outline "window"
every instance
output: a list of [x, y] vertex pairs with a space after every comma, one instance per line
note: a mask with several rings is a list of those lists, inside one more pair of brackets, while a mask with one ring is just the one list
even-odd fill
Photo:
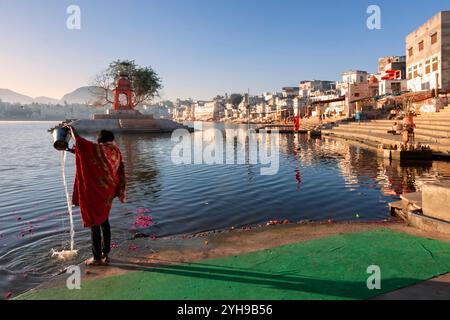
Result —
[[409, 69], [408, 67], [408, 74], [407, 79], [410, 80], [412, 79], [412, 75], [413, 75], [411, 66]]
[[408, 49], [408, 54], [410, 57], [413, 56], [413, 48], [412, 47]]
[[421, 86], [421, 90], [430, 90], [430, 82], [425, 82], [427, 83], [422, 83]]
[[431, 73], [431, 64], [430, 66], [431, 60], [426, 60], [425, 63], [425, 74], [427, 74]]
[[434, 72], [438, 70], [438, 58], [436, 57], [432, 59], [432, 71]]
[[419, 51], [423, 51], [424, 47], [424, 41], [420, 41], [422, 42], [419, 42]]
[[359, 93], [355, 93], [354, 96], [355, 97], [360, 97], [360, 94]]
[[437, 32], [432, 35], [431, 36], [431, 44], [436, 44], [438, 39], [437, 34]]
[[413, 76], [415, 78], [419, 76], [418, 71], [418, 66], [417, 65], [412, 69], [414, 69]]

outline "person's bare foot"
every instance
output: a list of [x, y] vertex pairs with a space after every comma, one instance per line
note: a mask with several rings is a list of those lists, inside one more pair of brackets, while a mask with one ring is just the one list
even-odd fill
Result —
[[85, 261], [85, 265], [88, 266], [104, 266], [104, 264], [102, 260], [95, 260], [94, 258], [90, 258]]

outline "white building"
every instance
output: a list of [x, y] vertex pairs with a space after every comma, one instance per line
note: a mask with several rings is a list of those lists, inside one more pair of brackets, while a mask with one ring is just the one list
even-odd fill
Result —
[[407, 69], [408, 89], [414, 92], [439, 88], [450, 92], [450, 11], [444, 11], [437, 14], [423, 25], [406, 37]]
[[342, 74], [342, 80], [344, 83], [357, 84], [364, 84], [368, 83], [368, 74], [366, 71], [356, 70], [349, 70], [351, 71], [347, 71]]
[[224, 115], [225, 106], [222, 100], [215, 100], [211, 101], [199, 101], [194, 104], [194, 116], [195, 120], [202, 121], [216, 120]]
[[408, 84], [407, 86], [408, 81], [404, 79], [399, 79], [397, 80], [380, 80], [379, 83], [379, 95], [383, 96], [384, 95], [396, 95], [406, 91], [408, 91]]

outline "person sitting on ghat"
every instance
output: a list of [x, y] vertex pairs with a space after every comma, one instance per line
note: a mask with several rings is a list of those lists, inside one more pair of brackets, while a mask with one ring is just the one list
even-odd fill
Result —
[[388, 120], [392, 120], [396, 118], [397, 114], [396, 115], [396, 110], [394, 109], [393, 108], [390, 112], [388, 119]]
[[107, 264], [109, 261], [108, 254], [110, 253], [111, 239], [111, 233], [109, 220], [109, 216], [112, 205], [113, 199], [118, 197], [121, 202], [125, 202], [126, 184], [124, 166], [120, 150], [116, 144], [114, 134], [106, 130], [99, 131], [96, 144], [81, 137], [73, 127], [69, 126], [71, 133], [75, 140], [75, 148], [71, 151], [75, 154], [76, 160], [76, 169], [75, 180], [73, 189], [72, 204], [79, 207], [84, 227], [91, 229], [92, 248], [93, 258], [87, 260], [85, 264], [95, 266]]
[[400, 135], [402, 133], [403, 129], [403, 125], [401, 123], [397, 123], [396, 127], [395, 128], [396, 134]]
[[398, 135], [402, 133], [403, 129], [403, 125], [401, 123], [395, 122], [392, 127], [390, 131], [388, 131], [389, 134]]

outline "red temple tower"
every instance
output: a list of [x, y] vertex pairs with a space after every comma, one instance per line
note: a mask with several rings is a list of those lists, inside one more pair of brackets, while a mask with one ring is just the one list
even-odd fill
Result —
[[122, 71], [119, 76], [115, 82], [114, 97], [114, 105], [113, 103], [114, 110], [121, 111], [130, 110], [134, 110], [133, 106], [132, 97], [133, 91], [131, 82], [127, 74]]

